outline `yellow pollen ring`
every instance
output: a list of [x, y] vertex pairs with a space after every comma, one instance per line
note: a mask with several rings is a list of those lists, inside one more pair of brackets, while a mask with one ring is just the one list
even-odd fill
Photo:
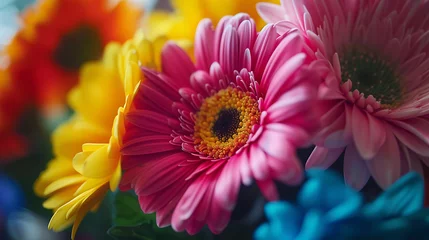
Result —
[[[236, 88], [229, 87], [221, 90], [214, 95], [205, 99], [197, 115], [194, 131], [194, 143], [198, 151], [202, 154], [216, 159], [228, 157], [232, 156], [238, 149], [246, 143], [251, 132], [252, 127], [259, 122], [260, 113], [256, 99], [252, 98], [250, 93], [242, 91]], [[215, 122], [218, 121], [220, 112], [226, 110], [230, 110], [231, 109], [235, 110], [239, 113], [238, 120], [238, 124], [236, 128], [229, 138], [219, 138], [214, 131]]]

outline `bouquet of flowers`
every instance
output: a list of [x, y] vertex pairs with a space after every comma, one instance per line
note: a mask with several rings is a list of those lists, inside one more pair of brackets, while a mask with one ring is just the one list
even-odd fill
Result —
[[424, 239], [429, 232], [429, 211], [424, 208], [425, 176], [429, 160], [429, 0], [286, 0], [266, 2], [237, 0], [172, 0], [170, 6], [138, 7], [129, 1], [85, 0], [40, 0], [24, 12], [22, 26], [3, 52], [8, 61], [0, 72], [0, 117], [0, 135], [5, 146], [12, 141], [23, 148], [0, 150], [0, 155], [11, 156], [10, 150], [20, 153], [31, 143], [15, 131], [18, 127], [16, 119], [30, 106], [35, 107], [46, 120], [62, 115], [52, 134], [52, 159], [34, 183], [34, 192], [45, 200], [42, 206], [54, 212], [47, 228], [61, 232], [72, 225], [71, 238], [75, 239], [80, 224], [87, 214], [98, 209], [104, 198], [113, 213], [112, 227], [105, 230], [115, 239], [232, 239], [237, 237], [260, 240], [379, 239]]

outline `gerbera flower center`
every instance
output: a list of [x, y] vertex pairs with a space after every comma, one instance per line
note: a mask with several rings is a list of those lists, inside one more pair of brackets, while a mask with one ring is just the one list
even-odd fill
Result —
[[93, 27], [86, 25], [81, 25], [63, 36], [54, 52], [54, 58], [57, 63], [62, 67], [67, 70], [71, 71], [75, 71], [79, 69], [84, 63], [89, 61], [98, 59], [101, 57], [103, 49], [102, 41], [97, 29]]
[[237, 150], [247, 142], [253, 126], [259, 123], [260, 113], [257, 100], [248, 92], [244, 92], [236, 88], [229, 87], [219, 91], [214, 95], [205, 99], [197, 115], [194, 129], [195, 131], [193, 138], [197, 149], [200, 153], [213, 158], [223, 158], [232, 156]]
[[400, 77], [394, 69], [391, 63], [388, 62], [372, 51], [369, 51], [359, 48], [354, 47], [349, 50], [344, 52], [343, 56], [340, 57], [342, 80], [344, 82], [351, 80], [353, 84], [353, 90], [356, 89], [367, 97], [371, 95], [384, 106], [395, 106], [401, 101], [402, 95], [400, 80]]

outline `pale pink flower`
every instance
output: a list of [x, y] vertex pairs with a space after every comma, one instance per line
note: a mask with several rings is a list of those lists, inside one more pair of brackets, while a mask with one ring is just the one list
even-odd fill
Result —
[[322, 128], [315, 141], [316, 146], [305, 167], [329, 167], [344, 151], [344, 176], [347, 183], [359, 189], [366, 184], [371, 175], [381, 187], [386, 188], [403, 174], [411, 170], [422, 173], [422, 163], [429, 165], [429, 58], [429, 1], [408, 0], [281, 0], [282, 6], [264, 3], [258, 5], [258, 10], [266, 21], [275, 22], [279, 33], [299, 29], [305, 36], [315, 60], [311, 66], [320, 72], [325, 79], [319, 90], [319, 96], [321, 100]]
[[317, 94], [318, 76], [308, 69], [309, 57], [302, 52], [304, 45], [303, 39], [297, 32], [279, 36], [272, 24], [267, 25], [260, 33], [256, 33], [255, 22], [243, 13], [232, 17], [224, 17], [214, 29], [210, 20], [202, 20], [198, 26], [195, 42], [195, 65], [182, 49], [172, 43], [165, 45], [162, 54], [162, 73], [144, 69], [145, 79], [135, 96], [133, 110], [128, 114], [122, 152], [123, 158], [122, 166], [125, 171], [121, 184], [121, 190], [135, 189], [142, 209], [146, 213], [156, 212], [158, 226], [163, 227], [171, 224], [176, 231], [185, 231], [195, 235], [206, 223], [213, 233], [219, 233], [226, 227], [235, 204], [241, 183], [248, 185], [254, 180], [267, 198], [274, 201], [278, 198], [274, 180], [289, 184], [298, 184], [303, 178], [303, 171], [295, 152], [297, 147], [308, 144], [317, 126], [312, 110]]

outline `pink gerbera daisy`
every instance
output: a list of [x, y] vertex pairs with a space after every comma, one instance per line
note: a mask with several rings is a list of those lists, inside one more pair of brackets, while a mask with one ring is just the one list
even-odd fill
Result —
[[258, 5], [259, 13], [269, 22], [275, 22], [279, 33], [286, 32], [298, 28], [306, 37], [314, 52], [315, 61], [312, 66], [325, 76], [318, 93], [322, 103], [319, 109], [323, 112], [322, 127], [315, 142], [316, 146], [305, 167], [329, 167], [344, 151], [344, 176], [347, 183], [359, 189], [366, 184], [371, 175], [382, 188], [387, 187], [403, 174], [412, 170], [422, 173], [422, 162], [429, 165], [429, 60], [427, 55], [429, 51], [429, 2], [417, 0], [282, 0], [282, 6], [265, 3]]
[[254, 180], [268, 200], [277, 200], [277, 193], [273, 180], [278, 180], [287, 184], [297, 184], [303, 179], [303, 171], [295, 152], [297, 147], [308, 143], [315, 128], [312, 108], [319, 83], [317, 77], [308, 70], [309, 58], [302, 51], [304, 47], [303, 39], [297, 32], [279, 36], [271, 23], [257, 34], [254, 21], [245, 14], [239, 14], [233, 17], [224, 17], [214, 31], [211, 21], [207, 19], [201, 21], [197, 30], [195, 42], [195, 65], [182, 49], [172, 43], [167, 44], [162, 51], [162, 73], [143, 68], [146, 79], [139, 88], [134, 100], [134, 108], [126, 117], [127, 122], [122, 151], [124, 175], [121, 184], [121, 190], [135, 189], [142, 209], [146, 213], [156, 212], [158, 226], [162, 227], [171, 224], [176, 231], [186, 230], [189, 234], [196, 234], [206, 223], [213, 233], [219, 233], [226, 227], [235, 204], [241, 183], [248, 185]]

